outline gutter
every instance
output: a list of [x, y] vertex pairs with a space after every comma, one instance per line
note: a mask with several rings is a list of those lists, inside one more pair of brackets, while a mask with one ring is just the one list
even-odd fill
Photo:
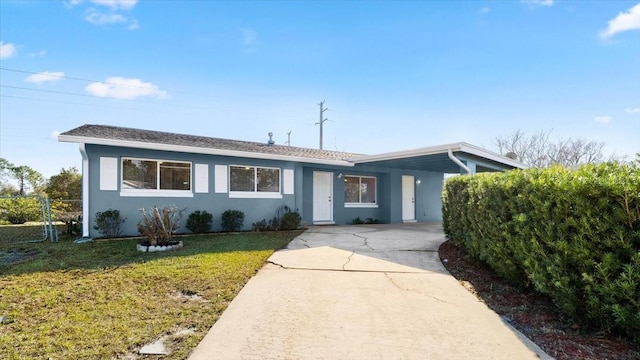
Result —
[[89, 238], [89, 174], [89, 161], [87, 153], [85, 147], [85, 143], [79, 144], [79, 148], [82, 158], [82, 204], [83, 208], [82, 217], [82, 238]]
[[471, 170], [463, 163], [459, 159], [455, 157], [453, 153], [451, 148], [449, 148], [448, 151], [448, 157], [461, 168], [467, 172], [467, 174], [471, 174]]

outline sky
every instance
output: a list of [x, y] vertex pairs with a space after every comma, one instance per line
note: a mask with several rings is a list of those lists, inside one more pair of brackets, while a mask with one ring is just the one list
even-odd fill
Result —
[[1, 0], [0, 5], [0, 156], [17, 165], [27, 165], [49, 177], [68, 167], [82, 168], [78, 144], [57, 142], [57, 134], [85, 124], [102, 124], [260, 142], [266, 142], [271, 131], [277, 144], [286, 144], [290, 132], [290, 145], [315, 148], [319, 142], [319, 102], [325, 101], [324, 149], [375, 154], [463, 141], [495, 151], [495, 139], [521, 130], [529, 134], [549, 130], [553, 139], [573, 137], [606, 142], [605, 153], [632, 158], [640, 149], [640, 1], [565, 1], [559, 0], [497, 1], [160, 1], [115, 0], [19, 1]]

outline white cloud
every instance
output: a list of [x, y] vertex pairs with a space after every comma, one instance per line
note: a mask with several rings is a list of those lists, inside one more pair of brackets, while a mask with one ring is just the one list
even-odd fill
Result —
[[480, 11], [481, 14], [485, 14], [490, 12], [492, 10], [488, 7], [483, 7]]
[[128, 10], [136, 6], [138, 0], [91, 0], [92, 3], [108, 7], [114, 10], [122, 9], [123, 10]]
[[32, 57], [42, 57], [46, 56], [47, 52], [47, 51], [43, 49], [39, 51], [34, 53], [30, 53], [29, 56]]
[[110, 77], [104, 82], [95, 82], [88, 85], [85, 89], [87, 92], [95, 96], [131, 100], [139, 97], [150, 96], [161, 98], [167, 97], [167, 92], [159, 89], [158, 86], [151, 83], [146, 83], [138, 79], [132, 79], [120, 77]]
[[63, 2], [63, 3], [65, 7], [70, 8], [79, 4], [83, 2], [83, 0], [70, 0]]
[[598, 116], [594, 118], [594, 121], [597, 123], [606, 124], [610, 123], [612, 119], [611, 116]]
[[15, 45], [11, 43], [5, 43], [0, 41], [0, 59], [4, 59], [12, 57], [17, 55], [17, 49]]
[[50, 72], [46, 71], [41, 73], [33, 74], [29, 75], [24, 81], [34, 83], [41, 83], [51, 81], [55, 81], [60, 80], [63, 76], [64, 78], [64, 73], [62, 72]]
[[599, 35], [601, 39], [607, 39], [611, 37], [620, 32], [632, 30], [640, 30], [640, 3], [630, 8], [627, 12], [622, 12], [618, 14], [615, 18], [609, 21], [607, 28], [601, 31]]
[[539, 6], [545, 6], [549, 7], [554, 5], [554, 0], [521, 0], [521, 2], [532, 5]]
[[629, 108], [625, 110], [627, 112], [625, 113], [634, 114], [640, 114], [640, 108]]
[[120, 14], [115, 14], [113, 13], [107, 14], [99, 12], [94, 9], [89, 9], [85, 16], [85, 20], [95, 25], [100, 25], [118, 23], [125, 23], [129, 21], [126, 18]]
[[93, 8], [89, 8], [85, 13], [85, 20], [90, 23], [95, 25], [118, 24], [128, 24], [127, 28], [130, 30], [135, 30], [139, 28], [137, 19], [125, 17], [124, 15], [117, 13], [107, 13], [101, 12]]

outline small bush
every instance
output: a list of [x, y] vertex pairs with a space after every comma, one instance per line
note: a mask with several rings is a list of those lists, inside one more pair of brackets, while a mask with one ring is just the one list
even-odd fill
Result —
[[22, 224], [29, 221], [41, 221], [42, 217], [42, 211], [39, 199], [34, 197], [18, 197], [16, 198], [10, 198], [0, 199], [0, 220], [3, 220], [12, 224]]
[[161, 246], [170, 244], [174, 232], [179, 228], [181, 220], [185, 210], [179, 210], [176, 206], [164, 207], [161, 212], [156, 205], [149, 213], [143, 208], [141, 209], [142, 219], [138, 224], [138, 231], [148, 239], [148, 243], [144, 245], [154, 246], [158, 245]]
[[223, 213], [221, 219], [221, 224], [223, 231], [231, 232], [240, 230], [243, 226], [245, 214], [241, 211], [237, 210], [228, 210]]
[[276, 212], [276, 216], [267, 222], [265, 219], [252, 224], [252, 230], [257, 232], [264, 231], [294, 230], [299, 228], [302, 219], [298, 211], [293, 211], [286, 205], [282, 205]]
[[103, 212], [97, 212], [95, 216], [95, 224], [94, 229], [99, 231], [104, 237], [111, 238], [117, 237], [121, 235], [121, 227], [126, 219], [120, 217], [120, 213], [119, 210], [109, 209]]
[[206, 211], [201, 211], [197, 210], [190, 214], [187, 220], [186, 225], [187, 229], [194, 233], [205, 233], [211, 231], [211, 226], [213, 219], [213, 215], [205, 210]]
[[253, 223], [252, 226], [252, 231], [257, 232], [269, 231], [271, 229], [270, 228], [265, 219], [263, 219], [261, 220]]
[[299, 228], [302, 220], [300, 214], [296, 211], [291, 211], [293, 212], [288, 212], [284, 214], [280, 220], [279, 230], [294, 230]]
[[353, 219], [351, 223], [354, 224], [363, 224], [365, 223], [364, 220], [362, 220], [359, 216], [354, 219]]
[[380, 220], [369, 217], [365, 220], [365, 224], [379, 224], [381, 223]]

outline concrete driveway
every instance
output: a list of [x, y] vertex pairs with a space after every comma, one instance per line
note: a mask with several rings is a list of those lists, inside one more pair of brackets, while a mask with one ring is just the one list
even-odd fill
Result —
[[245, 286], [190, 356], [190, 360], [209, 359], [536, 359], [545, 355], [509, 326], [497, 315], [461, 286], [444, 268], [438, 258], [438, 246], [446, 239], [439, 224], [404, 224], [313, 227], [295, 239], [285, 248], [274, 253], [267, 264]]

